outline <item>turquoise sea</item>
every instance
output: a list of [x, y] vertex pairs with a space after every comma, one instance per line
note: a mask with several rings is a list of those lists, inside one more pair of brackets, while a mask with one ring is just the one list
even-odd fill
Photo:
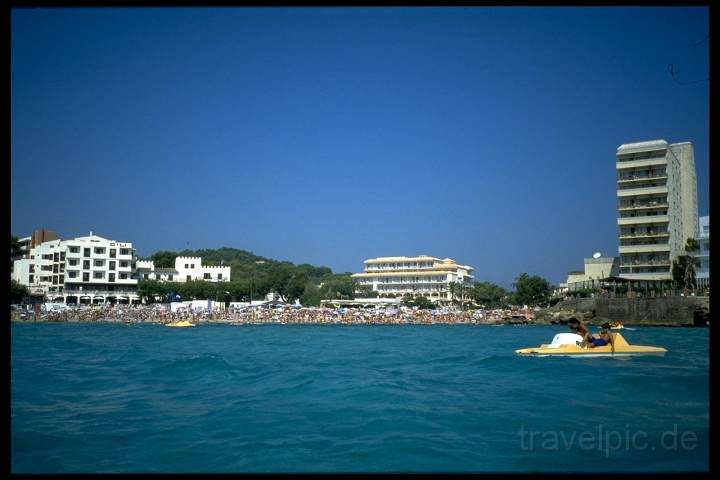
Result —
[[631, 343], [664, 346], [670, 350], [664, 357], [606, 358], [528, 358], [516, 356], [512, 350], [549, 342], [554, 334], [567, 330], [561, 326], [307, 326], [303, 325], [215, 326], [175, 329], [157, 325], [72, 324], [16, 324], [12, 324], [11, 433], [11, 470], [18, 472], [368, 472], [699, 471], [708, 470], [709, 404], [708, 330], [687, 328], [641, 328], [623, 333]]

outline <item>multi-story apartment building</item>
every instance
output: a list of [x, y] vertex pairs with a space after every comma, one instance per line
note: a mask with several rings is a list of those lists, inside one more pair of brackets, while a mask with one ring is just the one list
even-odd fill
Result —
[[23, 258], [29, 258], [30, 250], [36, 246], [46, 241], [55, 240], [59, 238], [55, 232], [50, 230], [40, 229], [34, 231], [32, 235], [17, 239], [20, 246], [20, 254], [11, 258], [11, 272], [14, 271], [14, 261]]
[[474, 268], [466, 265], [461, 265], [449, 258], [442, 259], [425, 255], [414, 257], [381, 257], [365, 260], [364, 272], [352, 274], [352, 278], [361, 286], [368, 286], [373, 290], [381, 294], [424, 296], [436, 302], [443, 302], [451, 300], [450, 283], [468, 284], [472, 281]]
[[619, 244], [620, 263], [618, 272], [621, 277], [638, 280], [672, 280], [671, 267], [672, 261], [685, 253], [684, 248], [687, 238], [695, 238], [698, 223], [696, 181], [693, 147], [690, 142], [668, 144], [664, 139], [621, 145], [617, 150], [617, 181]]
[[134, 275], [135, 253], [131, 243], [115, 241], [95, 235], [90, 232], [89, 236], [66, 240], [57, 239], [43, 242], [31, 248], [28, 257], [14, 261], [13, 279], [28, 287], [31, 294], [44, 295], [52, 301], [81, 304], [116, 303], [138, 303], [137, 280]]
[[231, 266], [202, 266], [202, 257], [189, 257], [179, 256], [175, 258], [175, 268], [165, 268], [155, 267], [154, 261], [138, 260], [137, 265], [138, 279], [167, 281], [172, 282], [183, 282], [196, 280], [200, 280], [212, 282], [229, 282], [231, 275]]
[[699, 246], [699, 252], [695, 253], [699, 261], [699, 266], [696, 277], [698, 288], [704, 288], [709, 286], [710, 276], [710, 265], [709, 261], [710, 251], [710, 233], [709, 216], [702, 216], [704, 217], [699, 217], [698, 234], [697, 238]]

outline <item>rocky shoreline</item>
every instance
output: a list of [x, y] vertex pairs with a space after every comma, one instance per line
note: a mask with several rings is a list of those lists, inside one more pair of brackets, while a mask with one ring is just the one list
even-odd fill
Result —
[[569, 318], [574, 317], [584, 323], [591, 325], [600, 325], [606, 322], [620, 322], [627, 326], [663, 326], [667, 327], [686, 326], [708, 326], [710, 320], [709, 297], [646, 297], [644, 298], [591, 298], [569, 299], [560, 302], [554, 306], [536, 312], [534, 320], [535, 324], [565, 324]]

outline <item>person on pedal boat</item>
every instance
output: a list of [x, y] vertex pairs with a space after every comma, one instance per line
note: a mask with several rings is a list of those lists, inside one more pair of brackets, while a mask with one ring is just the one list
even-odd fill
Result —
[[568, 325], [573, 332], [581, 336], [584, 340], [578, 345], [582, 348], [593, 348], [610, 344], [612, 349], [614, 352], [614, 347], [612, 339], [612, 335], [610, 332], [610, 326], [607, 322], [602, 325], [602, 329], [599, 335], [596, 337], [592, 335], [585, 325], [578, 321], [575, 317], [571, 317], [568, 321]]
[[597, 337], [591, 336], [591, 343], [587, 344], [591, 348], [601, 346], [610, 345], [613, 352], [614, 350], [613, 336], [610, 330], [612, 326], [607, 322], [601, 325], [601, 330]]
[[579, 346], [584, 347], [591, 342], [592, 336], [589, 331], [578, 319], [574, 317], [570, 317], [567, 322], [570, 329], [575, 333], [579, 335], [583, 338], [582, 342]]

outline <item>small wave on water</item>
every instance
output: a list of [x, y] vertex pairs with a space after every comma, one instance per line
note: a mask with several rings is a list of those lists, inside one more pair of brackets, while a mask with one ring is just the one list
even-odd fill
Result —
[[182, 358], [165, 361], [148, 361], [147, 363], [154, 364], [150, 374], [168, 376], [182, 374], [194, 376], [207, 374], [211, 374], [215, 375], [223, 373], [235, 374], [236, 369], [221, 356], [213, 354], [201, 354]]

